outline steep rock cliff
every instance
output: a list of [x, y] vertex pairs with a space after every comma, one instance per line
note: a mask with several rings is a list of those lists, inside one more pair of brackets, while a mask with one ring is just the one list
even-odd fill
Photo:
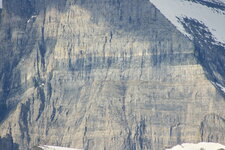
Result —
[[148, 0], [56, 0], [52, 1], [48, 0], [15, 0], [9, 1], [3, 0], [3, 10], [1, 14], [0, 39], [0, 102], [1, 120], [0, 133], [3, 138], [8, 135], [12, 136], [11, 144], [16, 143], [20, 146], [13, 149], [26, 150], [36, 145], [55, 145], [93, 150], [100, 149], [134, 150], [147, 149], [158, 150], [185, 142], [211, 141], [224, 143], [223, 132], [219, 138], [207, 138], [221, 130], [212, 130], [210, 115], [216, 114], [218, 119], [215, 123], [218, 128], [225, 128], [223, 123], [225, 102], [212, 83], [205, 77], [206, 73], [198, 62], [198, 57], [195, 57], [196, 51], [194, 44], [180, 33]]

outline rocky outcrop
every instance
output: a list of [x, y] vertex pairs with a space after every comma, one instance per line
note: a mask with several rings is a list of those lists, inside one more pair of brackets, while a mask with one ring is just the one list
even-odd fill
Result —
[[[176, 29], [148, 0], [101, 0], [97, 1], [89, 0], [54, 0], [54, 2], [47, 0], [38, 1], [34, 0], [18, 0], [8, 1], [4, 0], [3, 5], [2, 20], [0, 28], [0, 98], [1, 124], [0, 131], [3, 137], [9, 133], [12, 137], [14, 142], [19, 144], [19, 150], [26, 150], [36, 145], [56, 145], [60, 146], [82, 148], [91, 150], [101, 149], [134, 150], [147, 149], [158, 150], [185, 142], [197, 142], [206, 140], [210, 129], [210, 135], [214, 134], [204, 117], [213, 113], [224, 119], [225, 100], [205, 75], [206, 73], [196, 59], [194, 44], [180, 33]], [[224, 143], [223, 139], [219, 138], [217, 142]]]

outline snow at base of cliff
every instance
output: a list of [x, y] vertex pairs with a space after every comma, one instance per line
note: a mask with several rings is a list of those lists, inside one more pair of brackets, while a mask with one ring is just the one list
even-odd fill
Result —
[[150, 0], [150, 2], [154, 4], [156, 8], [160, 10], [162, 14], [170, 20], [176, 27], [176, 28], [184, 34], [191, 38], [193, 36], [186, 32], [185, 28], [183, 27], [183, 23], [185, 23], [181, 21], [185, 18], [196, 20], [205, 25], [211, 33], [213, 37], [217, 44], [221, 45], [225, 45], [225, 0]]
[[225, 150], [225, 146], [217, 143], [211, 143], [201, 142], [203, 143], [194, 144], [190, 143], [186, 143], [181, 145], [178, 145], [170, 149], [165, 149], [168, 150]]
[[69, 148], [63, 147], [53, 146], [43, 145], [45, 146], [40, 146], [38, 147], [44, 150], [83, 150], [81, 149]]

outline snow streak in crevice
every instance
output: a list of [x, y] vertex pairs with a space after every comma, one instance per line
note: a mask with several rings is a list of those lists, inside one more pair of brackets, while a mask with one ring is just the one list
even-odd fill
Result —
[[225, 5], [222, 1], [218, 0], [187, 0], [185, 1], [189, 1], [201, 4], [214, 9], [219, 9], [223, 11], [225, 11]]

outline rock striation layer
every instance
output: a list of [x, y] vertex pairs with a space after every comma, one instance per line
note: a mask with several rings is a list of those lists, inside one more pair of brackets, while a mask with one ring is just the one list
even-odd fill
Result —
[[224, 114], [225, 100], [205, 75], [207, 73], [199, 63], [194, 44], [180, 33], [148, 0], [56, 0], [52, 1], [48, 0], [3, 0], [3, 9], [1, 13], [0, 38], [0, 117], [1, 121], [0, 132], [2, 139], [10, 135], [9, 145], [18, 144], [12, 150], [27, 150], [37, 145], [51, 145], [92, 150], [114, 150], [160, 150], [167, 147], [171, 147], [178, 144], [205, 141], [225, 143], [224, 138], [225, 133], [220, 131], [225, 128]]

